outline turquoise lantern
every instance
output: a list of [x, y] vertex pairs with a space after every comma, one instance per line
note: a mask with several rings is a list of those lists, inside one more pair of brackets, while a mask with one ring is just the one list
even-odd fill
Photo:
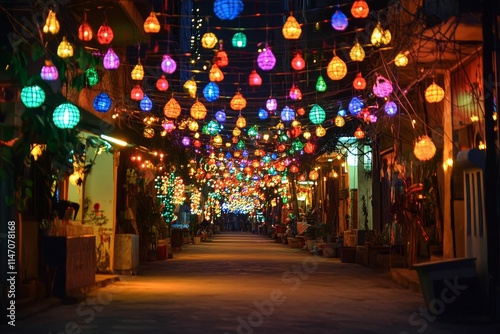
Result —
[[238, 32], [236, 33], [235, 33], [232, 39], [232, 43], [233, 47], [238, 48], [245, 48], [247, 43], [247, 39], [246, 35], [242, 32]]
[[214, 82], [209, 82], [205, 87], [203, 90], [203, 93], [205, 98], [208, 102], [212, 102], [218, 99], [219, 97], [220, 91], [218, 85]]
[[240, 0], [215, 0], [213, 7], [214, 13], [219, 19], [224, 20], [232, 20], [236, 18], [244, 9], [244, 3]]
[[314, 104], [309, 114], [309, 118], [312, 123], [316, 125], [320, 124], [324, 121], [326, 117], [326, 113], [324, 109], [320, 106], [318, 104]]
[[363, 102], [356, 97], [353, 97], [351, 101], [349, 103], [348, 109], [351, 114], [356, 115], [361, 111], [363, 106]]
[[280, 115], [283, 122], [290, 122], [294, 120], [295, 118], [295, 111], [291, 108], [287, 106], [285, 106], [282, 110]]
[[348, 20], [344, 13], [339, 9], [338, 8], [332, 16], [331, 20], [331, 24], [334, 29], [338, 31], [342, 31], [346, 29], [348, 25]]
[[151, 111], [153, 104], [150, 98], [146, 95], [145, 94], [142, 100], [141, 100], [139, 105], [140, 105], [141, 110], [147, 112]]
[[262, 159], [263, 162], [265, 163], [269, 163], [271, 161], [271, 157], [269, 155], [265, 155]]
[[107, 93], [106, 92], [102, 92], [96, 96], [93, 103], [94, 109], [99, 112], [108, 112], [111, 107], [112, 103], [111, 99]]
[[337, 116], [345, 117], [346, 113], [346, 111], [341, 105], [337, 113], [339, 115]]
[[218, 122], [215, 120], [211, 120], [207, 125], [207, 130], [209, 134], [213, 136], [218, 134], [218, 133], [220, 129]]
[[33, 85], [35, 86], [28, 86], [24, 87], [21, 91], [20, 97], [24, 105], [28, 108], [34, 108], [38, 107], [45, 101], [45, 97], [46, 97], [45, 93], [41, 87], [37, 85]]
[[64, 129], [71, 129], [75, 127], [79, 123], [80, 119], [80, 112], [78, 108], [74, 105], [68, 102], [69, 103], [63, 103], [55, 108], [53, 115], [53, 121], [55, 125], [59, 128]]
[[268, 118], [268, 113], [265, 109], [261, 108], [260, 107], [258, 114], [259, 118], [262, 120], [264, 120]]

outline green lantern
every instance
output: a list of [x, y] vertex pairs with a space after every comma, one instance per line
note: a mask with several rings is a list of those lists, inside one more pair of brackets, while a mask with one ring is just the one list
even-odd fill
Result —
[[202, 134], [209, 135], [210, 135], [209, 129], [207, 124], [203, 126], [202, 129]]
[[241, 150], [243, 150], [245, 148], [245, 144], [243, 140], [241, 139], [240, 139], [237, 144], [237, 148]]
[[295, 140], [292, 144], [292, 148], [296, 151], [301, 151], [303, 148], [304, 147], [302, 142], [301, 141], [297, 139], [298, 140]]
[[35, 108], [40, 106], [45, 100], [46, 95], [42, 88], [37, 85], [33, 85], [35, 86], [28, 86], [24, 87], [21, 91], [20, 97], [24, 105], [29, 108]]
[[257, 137], [258, 135], [258, 129], [256, 125], [255, 125], [251, 127], [250, 128], [248, 131], [248, 136], [253, 137]]
[[236, 175], [236, 179], [239, 181], [243, 181], [244, 180], [244, 176], [243, 173], [239, 173]]
[[321, 74], [317, 80], [316, 86], [316, 90], [319, 92], [325, 92], [327, 88], [326, 82], [325, 81]]
[[245, 48], [247, 43], [247, 38], [245, 34], [241, 32], [236, 32], [238, 33], [235, 33], [232, 39], [232, 43], [233, 47], [238, 48]]
[[289, 138], [286, 133], [282, 133], [279, 138], [280, 142], [286, 142], [290, 139]]
[[309, 118], [313, 124], [317, 125], [320, 124], [325, 120], [326, 116], [325, 110], [317, 104], [314, 104], [309, 114]]
[[71, 129], [75, 127], [79, 123], [80, 119], [80, 113], [78, 108], [74, 105], [70, 103], [63, 103], [57, 107], [54, 111], [53, 116], [53, 121], [56, 126], [62, 129]]
[[89, 67], [85, 72], [85, 76], [87, 80], [88, 85], [91, 87], [95, 85], [99, 82], [99, 76], [96, 69], [93, 67]]

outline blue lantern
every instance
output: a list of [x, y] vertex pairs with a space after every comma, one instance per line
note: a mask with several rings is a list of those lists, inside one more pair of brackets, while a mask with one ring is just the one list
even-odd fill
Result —
[[229, 159], [228, 160], [232, 158], [232, 156], [230, 152], [227, 152], [225, 156], [227, 158], [225, 159]]
[[151, 99], [146, 95], [145, 94], [143, 98], [140, 102], [140, 106], [141, 110], [147, 112], [151, 111], [151, 110], [153, 106]]
[[111, 107], [112, 102], [111, 99], [107, 93], [103, 92], [102, 92], [96, 96], [93, 103], [94, 109], [99, 112], [108, 112]]
[[203, 90], [203, 93], [205, 98], [208, 102], [212, 102], [218, 99], [219, 97], [219, 93], [220, 93], [218, 85], [214, 82], [209, 82]]
[[338, 8], [332, 16], [331, 20], [331, 24], [334, 29], [338, 31], [342, 31], [346, 29], [348, 25], [348, 20], [344, 13], [340, 10]]
[[64, 129], [71, 129], [75, 127], [79, 123], [80, 119], [80, 113], [78, 108], [74, 105], [70, 103], [63, 103], [55, 108], [53, 115], [53, 121], [55, 125], [59, 128]]
[[353, 97], [353, 98], [349, 103], [349, 104], [348, 108], [351, 114], [356, 115], [361, 111], [363, 106], [363, 102], [358, 99], [357, 97]]
[[243, 10], [244, 6], [243, 2], [240, 0], [215, 0], [213, 9], [215, 14], [219, 19], [224, 20], [232, 20], [236, 18]]
[[222, 110], [220, 110], [216, 112], [215, 117], [218, 122], [222, 122], [221, 123], [226, 121], [226, 115], [224, 111]]
[[281, 120], [284, 122], [290, 122], [294, 120], [295, 118], [295, 111], [291, 108], [287, 106], [286, 106], [282, 109], [281, 114]]
[[385, 104], [384, 109], [387, 115], [392, 116], [396, 114], [398, 109], [396, 103], [392, 102], [393, 101], [389, 101]]
[[337, 116], [345, 117], [346, 113], [346, 111], [341, 105], [337, 113], [339, 115]]
[[249, 153], [248, 154], [248, 150], [244, 149], [242, 152], [242, 156], [244, 157], [248, 157]]
[[278, 157], [279, 156], [275, 153], [272, 153], [271, 156], [272, 160], [276, 160]]
[[268, 113], [265, 109], [261, 108], [260, 107], [258, 114], [259, 118], [262, 120], [264, 120], [268, 118]]

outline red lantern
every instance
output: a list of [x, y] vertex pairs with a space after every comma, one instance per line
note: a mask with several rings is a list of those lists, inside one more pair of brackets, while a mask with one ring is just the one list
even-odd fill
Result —
[[315, 149], [315, 145], [313, 143], [309, 142], [307, 143], [306, 143], [304, 147], [304, 151], [309, 154], [312, 154], [313, 153]]
[[297, 109], [297, 114], [301, 116], [305, 115], [306, 112], [304, 108], [302, 107], [301, 107]]
[[112, 29], [104, 22], [99, 29], [97, 34], [98, 42], [101, 44], [110, 44], [114, 38], [114, 34]]
[[361, 72], [359, 72], [356, 77], [354, 81], [353, 80], [353, 85], [354, 89], [359, 90], [364, 90], [366, 87], [366, 81], [362, 76]]
[[137, 85], [131, 90], [130, 97], [133, 100], [139, 101], [143, 99], [144, 95], [144, 93], [141, 88], [140, 85]]
[[277, 149], [279, 152], [283, 152], [286, 148], [287, 147], [283, 144], [279, 144], [281, 145], [278, 145]]
[[217, 52], [215, 56], [215, 62], [218, 66], [218, 67], [222, 68], [228, 65], [228, 58], [227, 54], [223, 49], [223, 42], [221, 39], [219, 45], [219, 49]]
[[295, 138], [299, 136], [302, 132], [301, 128], [299, 127], [295, 127], [290, 130], [290, 136], [293, 138]]
[[298, 166], [294, 165], [293, 164], [290, 168], [290, 171], [293, 173], [297, 173], [299, 170]]
[[91, 27], [90, 26], [86, 21], [86, 16], [85, 19], [83, 23], [80, 26], [78, 30], [78, 35], [79, 39], [85, 42], [92, 40], [93, 36], [93, 32]]
[[199, 140], [194, 140], [193, 142], [193, 146], [197, 148], [200, 148], [201, 146], [201, 141]]
[[300, 89], [293, 84], [292, 85], [292, 86], [289, 93], [289, 97], [293, 100], [301, 100], [302, 98], [302, 94]]
[[354, 2], [351, 8], [351, 14], [356, 18], [365, 18], [368, 16], [369, 12], [369, 7], [366, 1], [354, 1]]
[[262, 83], [262, 79], [258, 73], [257, 74], [256, 70], [252, 70], [251, 74], [249, 76], [249, 85], [252, 86], [260, 86]]
[[168, 90], [169, 85], [167, 80], [166, 79], [164, 75], [160, 75], [162, 76], [157, 80], [156, 84], [156, 88], [160, 91], [164, 91]]
[[291, 62], [292, 68], [296, 70], [300, 70], [304, 69], [305, 65], [305, 61], [301, 55], [300, 53], [297, 53]]

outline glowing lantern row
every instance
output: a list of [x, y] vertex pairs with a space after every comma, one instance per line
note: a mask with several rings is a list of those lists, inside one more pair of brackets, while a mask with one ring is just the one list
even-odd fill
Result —
[[265, 70], [263, 71], [268, 71], [273, 69], [276, 63], [276, 59], [270, 48], [269, 48], [267, 44], [266, 45], [265, 49], [260, 52], [257, 58], [257, 63], [260, 69]]
[[244, 98], [240, 92], [236, 92], [236, 93], [233, 97], [230, 102], [230, 106], [233, 110], [240, 111], [245, 108], [247, 103], [245, 98]]
[[352, 61], [356, 61], [361, 62], [364, 60], [365, 56], [365, 52], [363, 48], [360, 43], [356, 41], [356, 42], [350, 51], [350, 57]]
[[301, 70], [305, 68], [305, 61], [299, 52], [298, 52], [292, 60], [291, 63], [292, 68], [296, 70]]
[[360, 139], [364, 138], [365, 137], [365, 133], [361, 128], [359, 125], [358, 127], [354, 133], [355, 138]]
[[233, 35], [232, 42], [233, 47], [238, 48], [245, 48], [247, 43], [247, 38], [245, 34], [241, 32], [238, 32]]
[[347, 73], [347, 67], [343, 60], [338, 57], [338, 56], [335, 55], [329, 63], [327, 69], [327, 74], [330, 79], [335, 80], [340, 80], [344, 78]]
[[220, 94], [220, 91], [218, 85], [214, 82], [209, 82], [204, 89], [203, 92], [205, 98], [208, 102], [212, 102], [218, 99]]
[[224, 20], [232, 20], [236, 18], [244, 9], [244, 3], [240, 0], [217, 0], [214, 2], [213, 9], [214, 13], [219, 19]]
[[104, 45], [109, 44], [111, 43], [114, 37], [114, 33], [112, 29], [104, 22], [100, 27], [97, 34], [98, 41], [99, 43]]
[[385, 29], [381, 26], [380, 22], [378, 22], [373, 31], [371, 37], [371, 42], [374, 46], [378, 47], [382, 45], [386, 45], [390, 43], [392, 37], [390, 31]]
[[338, 31], [343, 31], [347, 28], [348, 24], [348, 20], [346, 16], [341, 10], [337, 9], [331, 18], [331, 24], [334, 29]]
[[145, 21], [143, 26], [146, 33], [157, 33], [159, 32], [161, 27], [159, 22], [154, 12], [151, 12], [149, 16]]
[[409, 61], [407, 56], [408, 52], [407, 50], [405, 53], [399, 53], [395, 56], [394, 61], [395, 65], [399, 67], [403, 67], [407, 65]]
[[209, 72], [209, 80], [215, 82], [219, 82], [223, 81], [224, 77], [224, 75], [222, 71], [220, 69], [217, 64], [213, 64]]
[[374, 84], [373, 88], [373, 92], [377, 97], [384, 98], [389, 96], [393, 91], [393, 89], [392, 82], [380, 75], [378, 75]]
[[153, 106], [153, 104], [151, 100], [148, 96], [144, 94], [144, 95], [139, 104], [141, 110], [147, 112], [151, 111]]
[[74, 105], [70, 103], [64, 103], [55, 108], [53, 115], [53, 121], [55, 125], [59, 128], [64, 129], [71, 129], [75, 127], [79, 123], [80, 119], [80, 113], [78, 108]]
[[300, 89], [293, 84], [289, 92], [289, 97], [293, 100], [301, 100], [302, 98], [302, 93]]
[[425, 98], [427, 102], [432, 103], [437, 103], [441, 102], [444, 98], [444, 90], [438, 85], [433, 82], [425, 91]]
[[222, 122], [221, 123], [226, 121], [226, 115], [224, 111], [222, 110], [220, 110], [216, 112], [215, 117], [218, 122]]
[[162, 76], [157, 80], [156, 84], [156, 88], [160, 91], [167, 91], [169, 87], [169, 84], [164, 75], [160, 75]]
[[300, 25], [292, 14], [290, 14], [283, 26], [282, 31], [284, 38], [290, 40], [295, 40], [299, 39], [302, 32]]
[[60, 25], [56, 17], [56, 13], [51, 10], [49, 10], [46, 20], [45, 24], [43, 27], [43, 32], [46, 33], [56, 34], [58, 33], [60, 29]]
[[173, 74], [171, 73], [175, 72], [177, 64], [176, 63], [169, 55], [164, 55], [161, 63], [161, 67], [162, 71], [168, 74]]
[[414, 147], [414, 153], [417, 159], [421, 161], [425, 161], [429, 160], [433, 158], [436, 152], [436, 148], [434, 144], [431, 139], [426, 135], [422, 135], [424, 136], [419, 137]]
[[365, 18], [368, 16], [369, 12], [369, 7], [366, 1], [354, 1], [354, 2], [351, 8], [351, 14], [356, 18]]
[[242, 116], [240, 114], [236, 122], [236, 126], [241, 129], [242, 128], [246, 127], [247, 123], [245, 118]]
[[213, 49], [217, 43], [218, 42], [218, 38], [217, 37], [214, 33], [210, 32], [208, 32], [203, 35], [201, 40], [202, 44], [202, 47], [206, 49]]
[[142, 100], [144, 96], [144, 93], [140, 86], [140, 85], [136, 84], [132, 89], [130, 94], [130, 98], [133, 100], [138, 101]]
[[359, 72], [353, 82], [353, 85], [354, 89], [358, 90], [362, 90], [366, 88], [366, 81], [362, 76], [361, 72]]
[[42, 88], [37, 85], [33, 85], [35, 86], [27, 86], [22, 89], [20, 95], [21, 100], [26, 107], [31, 108], [35, 108], [40, 106], [44, 102], [46, 97], [45, 93]]
[[102, 92], [96, 96], [93, 102], [94, 109], [99, 112], [108, 112], [111, 107], [112, 103], [111, 99], [107, 93], [103, 92]]
[[276, 110], [277, 108], [277, 100], [273, 98], [269, 98], [266, 102], [266, 106], [267, 110], [271, 112]]
[[285, 122], [290, 122], [294, 120], [295, 118], [295, 111], [291, 108], [287, 106], [285, 106], [282, 110], [280, 116], [282, 121]]
[[136, 80], [139, 81], [143, 79], [144, 75], [144, 69], [139, 58], [138, 63], [139, 64], [135, 65], [135, 66], [131, 72], [131, 76], [132, 80]]
[[197, 85], [195, 81], [193, 79], [189, 79], [184, 83], [183, 87], [189, 94], [191, 98], [195, 98], [196, 96], [197, 89]]
[[58, 79], [58, 71], [55, 65], [49, 60], [45, 60], [45, 65], [42, 67], [41, 72], [41, 78], [46, 81], [53, 81]]
[[164, 111], [164, 115], [169, 118], [175, 119], [180, 116], [181, 112], [181, 107], [177, 101], [172, 97], [165, 105], [163, 111]]
[[326, 82], [322, 76], [323, 75], [319, 75], [318, 79], [317, 80], [316, 85], [315, 87], [318, 92], [325, 92], [327, 88]]
[[58, 47], [57, 51], [57, 55], [61, 58], [68, 58], [73, 56], [74, 52], [73, 46], [67, 40], [64, 36], [61, 42]]
[[309, 114], [309, 118], [313, 124], [317, 125], [323, 123], [326, 117], [326, 113], [324, 109], [320, 106], [318, 104], [314, 104]]
[[248, 81], [250, 86], [260, 86], [262, 83], [262, 79], [258, 73], [257, 74], [256, 70], [252, 70], [251, 74], [249, 76]]
[[120, 62], [119, 58], [113, 50], [112, 48], [109, 48], [106, 54], [103, 59], [103, 65], [105, 69], [109, 70], [113, 70], [118, 68], [120, 64]]
[[207, 111], [206, 107], [200, 102], [198, 101], [196, 101], [192, 106], [190, 110], [190, 114], [192, 118], [199, 120], [201, 120], [205, 118]]

